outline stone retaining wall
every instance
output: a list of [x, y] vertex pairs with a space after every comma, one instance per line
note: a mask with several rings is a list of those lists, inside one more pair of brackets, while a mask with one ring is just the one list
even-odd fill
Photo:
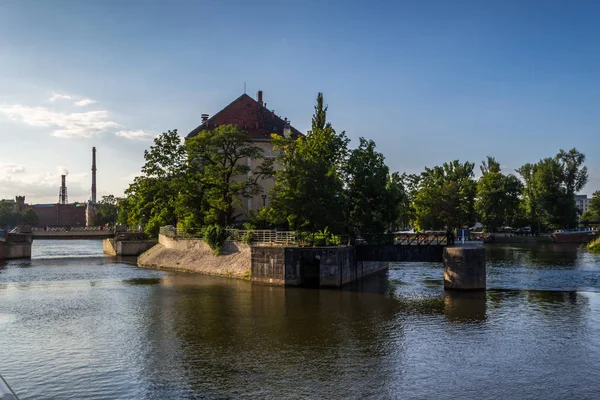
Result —
[[138, 265], [145, 267], [207, 274], [245, 279], [250, 279], [251, 273], [251, 255], [250, 246], [239, 242], [227, 242], [221, 255], [216, 256], [205, 242], [201, 239], [180, 239], [159, 235], [159, 243], [142, 254], [138, 258]]

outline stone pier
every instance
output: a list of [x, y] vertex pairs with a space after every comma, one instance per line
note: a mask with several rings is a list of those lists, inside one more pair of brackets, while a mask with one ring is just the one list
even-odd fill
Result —
[[253, 246], [251, 260], [252, 282], [274, 285], [288, 286], [339, 287], [371, 275], [388, 269], [388, 261], [365, 261], [358, 259], [352, 246], [316, 247], [285, 247]]
[[31, 258], [32, 237], [31, 233], [8, 233], [0, 246], [0, 259], [8, 259]]
[[157, 244], [157, 240], [149, 240], [144, 233], [121, 232], [116, 234], [114, 238], [104, 239], [103, 242], [103, 252], [108, 255], [117, 256], [137, 256], [143, 253]]
[[444, 288], [454, 290], [486, 290], [486, 273], [485, 250], [483, 246], [474, 246], [466, 246], [446, 247], [443, 254], [444, 266]]

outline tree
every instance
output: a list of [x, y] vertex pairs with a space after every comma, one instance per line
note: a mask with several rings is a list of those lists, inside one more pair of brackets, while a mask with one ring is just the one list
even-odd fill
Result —
[[271, 194], [273, 213], [276, 222], [285, 224], [290, 228], [296, 230], [306, 230], [314, 232], [328, 228], [333, 231], [340, 231], [344, 226], [344, 208], [345, 200], [344, 191], [343, 168], [347, 153], [348, 140], [343, 132], [339, 135], [327, 120], [327, 108], [324, 104], [323, 94], [319, 92], [312, 122], [312, 129], [306, 136], [295, 139], [273, 135], [274, 150], [281, 152], [277, 162], [283, 167], [276, 171], [274, 187]]
[[593, 194], [588, 206], [588, 210], [583, 213], [580, 218], [581, 221], [600, 221], [600, 191], [593, 192]]
[[0, 228], [11, 228], [19, 224], [21, 219], [21, 216], [15, 209], [14, 203], [8, 202], [0, 201]]
[[176, 225], [177, 221], [176, 208], [179, 194], [183, 186], [183, 179], [187, 165], [186, 153], [176, 129], [170, 130], [154, 139], [154, 143], [149, 150], [144, 151], [145, 164], [142, 168], [143, 175], [136, 177], [133, 182], [125, 192], [128, 200], [123, 203], [122, 215], [126, 215], [128, 225], [134, 226], [139, 225], [144, 226], [145, 232], [152, 236], [156, 236], [160, 227], [166, 225]]
[[386, 188], [386, 197], [384, 215], [384, 220], [386, 224], [386, 228], [393, 231], [397, 228], [404, 228], [409, 226], [411, 219], [411, 214], [410, 199], [406, 184], [406, 174], [400, 175], [397, 171], [387, 176], [388, 178]]
[[22, 223], [26, 225], [30, 225], [34, 226], [37, 225], [38, 221], [38, 216], [35, 211], [31, 208], [26, 209], [22, 214]]
[[117, 221], [117, 200], [114, 195], [106, 195], [108, 196], [103, 196], [99, 203], [93, 219], [96, 226], [110, 225], [114, 225]]
[[347, 222], [352, 227], [357, 229], [362, 233], [382, 233], [390, 224], [394, 223], [397, 216], [390, 212], [397, 208], [390, 200], [401, 195], [391, 191], [397, 189], [396, 182], [390, 182], [389, 169], [385, 164], [383, 155], [375, 150], [375, 142], [361, 138], [358, 148], [352, 150], [344, 167], [348, 214]]
[[588, 176], [587, 167], [583, 166], [586, 156], [573, 148], [567, 152], [562, 150], [554, 157], [545, 158], [534, 164], [525, 164], [516, 171], [523, 177], [525, 184], [524, 196], [527, 204], [528, 213], [531, 221], [557, 228], [566, 228], [576, 226], [578, 213], [575, 202], [574, 195], [584, 187], [587, 182]]
[[523, 198], [522, 203], [522, 208], [524, 209], [524, 213], [529, 224], [534, 225], [540, 223], [539, 214], [539, 207], [535, 180], [536, 164], [526, 163], [515, 171], [520, 174], [524, 182]]
[[498, 227], [504, 224], [508, 224], [518, 212], [520, 201], [520, 196], [523, 189], [522, 183], [512, 174], [506, 175], [502, 174], [500, 166], [493, 157], [488, 157], [486, 161], [482, 162], [481, 170], [483, 174], [477, 184], [477, 197], [475, 203], [475, 209], [483, 223], [489, 228], [491, 232], [495, 232]]
[[[272, 159], [266, 159], [257, 167], [253, 168], [249, 165], [248, 158], [254, 164], [263, 159], [262, 150], [253, 144], [247, 132], [243, 131], [232, 125], [222, 125], [211, 131], [203, 131], [186, 142], [185, 147], [187, 155], [188, 170], [186, 176], [185, 202], [198, 223], [215, 224], [225, 227], [230, 225], [236, 221], [235, 211], [242, 197], [247, 198], [260, 193], [261, 188], [259, 181], [273, 174]], [[190, 210], [190, 205], [195, 203], [196, 207]]]
[[426, 169], [421, 175], [419, 182], [419, 188], [414, 198], [415, 218], [415, 225], [421, 229], [436, 229], [461, 227], [474, 222], [474, 202], [476, 191], [476, 184], [473, 178], [474, 164], [469, 162], [461, 163], [456, 159], [452, 162]]

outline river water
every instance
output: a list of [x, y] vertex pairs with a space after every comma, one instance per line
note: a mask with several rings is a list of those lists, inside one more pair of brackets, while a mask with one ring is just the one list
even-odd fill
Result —
[[442, 291], [442, 265], [434, 263], [408, 263], [392, 265], [388, 273], [343, 290], [283, 289], [212, 277], [150, 270], [103, 256], [100, 241], [35, 241], [32, 259], [0, 263], [0, 372], [22, 399], [218, 399], [228, 398], [419, 399], [529, 399], [600, 398], [600, 257], [573, 246], [497, 246], [488, 248], [488, 292], [460, 296]]

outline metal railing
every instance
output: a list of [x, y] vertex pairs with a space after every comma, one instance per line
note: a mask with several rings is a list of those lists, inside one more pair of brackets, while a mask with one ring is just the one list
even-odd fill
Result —
[[[331, 235], [326, 241], [328, 245], [371, 244], [391, 244], [417, 246], [440, 245], [447, 245], [447, 239], [446, 232], [440, 231], [430, 231], [432, 232], [411, 233], [377, 234], [359, 236], [354, 238], [350, 235]], [[257, 230], [225, 229], [226, 241], [238, 241], [256, 244], [304, 245], [313, 246], [320, 242], [318, 233], [302, 233], [291, 231]], [[169, 237], [188, 239], [192, 238], [201, 239], [203, 235], [201, 231], [191, 232], [176, 228], [172, 226], [160, 227], [159, 233]]]
[[264, 243], [287, 244], [296, 244], [296, 232], [290, 231], [260, 230], [249, 230], [227, 229], [226, 228], [227, 240], [232, 241], [242, 241], [254, 243]]
[[446, 232], [440, 231], [431, 231], [433, 232], [411, 233], [399, 233], [395, 234], [394, 243], [400, 245], [447, 245], [447, 237]]
[[98, 227], [32, 227], [31, 230], [33, 232], [80, 232], [101, 231], [107, 231], [112, 229], [100, 226]]

